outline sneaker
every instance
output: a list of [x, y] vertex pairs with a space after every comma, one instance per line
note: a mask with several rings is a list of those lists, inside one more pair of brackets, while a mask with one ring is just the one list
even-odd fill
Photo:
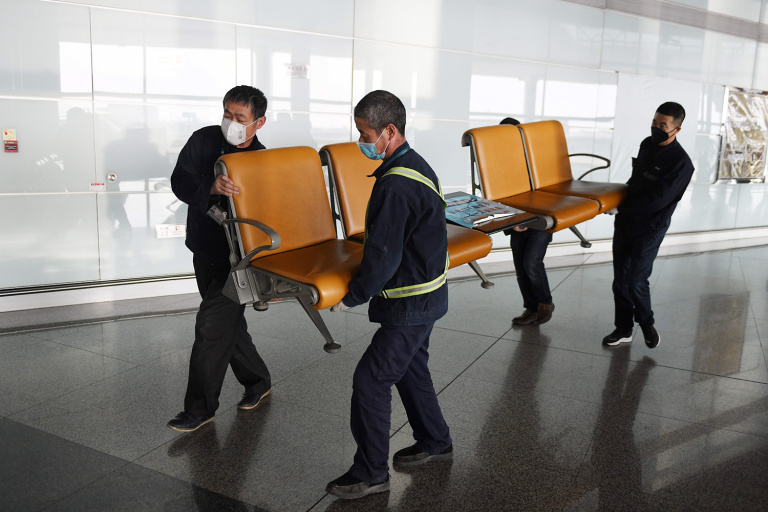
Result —
[[655, 328], [653, 324], [641, 324], [641, 328], [644, 335], [646, 345], [650, 348], [656, 348], [659, 344], [660, 340], [660, 336]]
[[258, 406], [265, 397], [271, 393], [272, 389], [273, 388], [269, 388], [266, 392], [253, 394], [249, 393], [244, 393], [242, 398], [237, 405], [238, 409], [243, 410], [250, 410]]
[[534, 323], [537, 324], [542, 324], [547, 322], [551, 319], [555, 306], [552, 302], [549, 304], [539, 304]]
[[603, 339], [602, 344], [608, 346], [615, 346], [621, 343], [627, 343], [631, 342], [632, 338], [632, 331], [627, 332], [623, 332], [617, 329], [611, 333]]
[[414, 445], [400, 450], [393, 455], [393, 464], [401, 466], [411, 466], [433, 461], [441, 461], [453, 459], [453, 449], [452, 445], [446, 448], [437, 454], [430, 454], [420, 450]]
[[196, 430], [213, 419], [214, 415], [208, 417], [204, 416], [199, 416], [187, 411], [182, 411], [174, 418], [167, 423], [167, 426], [172, 429], [181, 432], [191, 432]]
[[536, 320], [537, 316], [537, 311], [530, 309], [526, 309], [520, 316], [516, 317], [512, 320], [513, 325], [527, 325], [532, 323]]
[[335, 480], [328, 483], [325, 490], [329, 493], [343, 499], [353, 499], [362, 497], [370, 494], [388, 491], [390, 488], [390, 482], [388, 477], [383, 482], [372, 484], [353, 477], [348, 473], [346, 473]]

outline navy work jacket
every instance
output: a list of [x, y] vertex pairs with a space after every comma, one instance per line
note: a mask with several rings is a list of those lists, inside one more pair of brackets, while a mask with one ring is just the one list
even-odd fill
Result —
[[405, 142], [372, 173], [375, 182], [368, 205], [366, 220], [367, 237], [360, 270], [350, 283], [348, 292], [342, 300], [346, 306], [353, 307], [372, 299], [369, 306], [369, 321], [389, 325], [415, 325], [433, 322], [445, 315], [448, 307], [447, 284], [430, 293], [400, 298], [385, 298], [378, 296], [382, 290], [426, 283], [437, 278], [445, 271], [447, 250], [446, 220], [441, 197], [424, 184], [400, 175], [383, 175], [393, 167], [403, 167], [415, 170], [433, 182], [439, 191], [439, 182], [434, 172], [424, 159]]
[[216, 125], [202, 128], [194, 132], [181, 151], [171, 177], [172, 189], [176, 197], [188, 205], [186, 236], [186, 246], [197, 256], [218, 267], [229, 269], [229, 250], [224, 229], [206, 214], [212, 205], [217, 204], [224, 210], [228, 211], [227, 196], [210, 195], [210, 190], [214, 180], [214, 164], [221, 155], [237, 152], [265, 149], [255, 135], [249, 147], [241, 149], [231, 145], [225, 140], [220, 126]]
[[631, 177], [627, 183], [629, 187], [626, 198], [618, 207], [615, 223], [632, 233], [639, 235], [658, 232], [668, 227], [672, 214], [683, 195], [693, 175], [694, 167], [688, 155], [676, 139], [666, 146], [657, 146], [649, 136], [641, 143], [637, 158], [633, 159]]

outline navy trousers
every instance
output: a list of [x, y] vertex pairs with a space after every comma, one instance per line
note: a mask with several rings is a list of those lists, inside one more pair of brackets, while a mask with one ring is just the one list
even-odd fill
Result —
[[669, 221], [661, 228], [639, 235], [631, 228], [620, 224], [617, 219], [615, 225], [612, 249], [613, 257], [614, 278], [612, 287], [614, 296], [615, 308], [615, 325], [617, 329], [626, 332], [631, 330], [634, 325], [633, 320], [640, 324], [654, 324], [654, 317], [652, 309], [649, 283], [648, 279], [652, 272], [653, 264], [669, 225]]
[[202, 298], [195, 324], [195, 338], [190, 359], [188, 383], [184, 403], [185, 410], [197, 415], [212, 416], [219, 406], [218, 400], [228, 366], [231, 366], [235, 376], [248, 393], [263, 393], [271, 388], [271, 379], [268, 369], [257, 351], [247, 330], [247, 324], [244, 316], [245, 306], [236, 303], [221, 293], [228, 275], [229, 268], [219, 268], [195, 256], [193, 260], [198, 288]]
[[351, 476], [372, 483], [378, 483], [388, 478], [388, 470], [392, 385], [396, 386], [406, 411], [418, 449], [431, 454], [437, 454], [452, 444], [448, 428], [440, 409], [428, 367], [428, 354], [429, 338], [434, 323], [410, 326], [381, 326], [374, 335], [370, 345], [361, 358], [354, 373], [350, 423], [353, 436], [358, 446], [350, 472]]
[[513, 254], [513, 259], [518, 283], [524, 302], [524, 309], [537, 310], [539, 304], [552, 304], [552, 298], [545, 267], [543, 262], [548, 246], [552, 239], [552, 234], [539, 230], [529, 229], [520, 233], [510, 229], [510, 244]]

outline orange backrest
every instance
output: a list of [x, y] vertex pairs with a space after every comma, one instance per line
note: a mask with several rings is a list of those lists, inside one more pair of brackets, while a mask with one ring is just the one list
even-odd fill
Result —
[[506, 125], [493, 126], [476, 128], [468, 130], [463, 137], [464, 145], [471, 145], [474, 155], [484, 195], [487, 199], [495, 200], [520, 194], [531, 190], [524, 149], [520, 132], [516, 126]]
[[324, 146], [321, 151], [325, 151], [328, 156], [328, 164], [338, 191], [339, 207], [347, 238], [363, 233], [365, 228], [365, 214], [367, 206], [375, 180], [373, 177], [369, 177], [379, 166], [381, 162], [368, 159], [362, 153], [355, 142], [334, 144]]
[[562, 125], [559, 121], [551, 120], [523, 124], [519, 125], [525, 144], [525, 148], [528, 156], [531, 176], [534, 189], [537, 189], [568, 181], [573, 179], [566, 141]]
[[[313, 245], [336, 238], [335, 229], [326, 190], [320, 158], [316, 150], [309, 147], [289, 147], [230, 154], [220, 157], [219, 161], [224, 163], [227, 174], [239, 189], [239, 194], [232, 197], [235, 217], [258, 221], [274, 229], [281, 236], [281, 245], [277, 250], [260, 252], [254, 259]], [[245, 253], [261, 245], [269, 245], [269, 239], [262, 231], [250, 225], [239, 224], [241, 242]]]

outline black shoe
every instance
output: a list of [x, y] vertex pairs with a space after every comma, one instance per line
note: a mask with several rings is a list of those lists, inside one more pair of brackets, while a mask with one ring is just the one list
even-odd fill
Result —
[[241, 410], [249, 410], [254, 408], [259, 405], [263, 398], [270, 394], [273, 388], [269, 388], [266, 392], [253, 394], [248, 393], [244, 393], [242, 399], [238, 402], [237, 407]]
[[660, 340], [660, 336], [655, 328], [653, 324], [641, 324], [641, 328], [644, 335], [646, 345], [650, 348], [656, 348], [659, 344]]
[[362, 497], [370, 494], [388, 491], [390, 488], [390, 483], [389, 478], [379, 483], [373, 484], [360, 480], [349, 475], [349, 472], [345, 474], [333, 481], [327, 484], [326, 488], [326, 492], [343, 499], [353, 499]]
[[446, 448], [437, 454], [430, 454], [420, 450], [414, 445], [400, 450], [393, 455], [393, 463], [400, 466], [411, 466], [433, 461], [441, 461], [453, 459], [453, 449], [452, 445]]
[[213, 419], [214, 415], [208, 417], [195, 415], [187, 411], [182, 411], [174, 418], [167, 423], [168, 427], [174, 430], [182, 432], [191, 432], [196, 430]]
[[530, 309], [526, 309], [520, 316], [512, 318], [513, 325], [527, 325], [532, 323], [536, 320], [537, 316], [537, 311]]
[[627, 343], [631, 342], [632, 338], [632, 331], [622, 332], [617, 329], [603, 339], [602, 344], [608, 346], [615, 346], [621, 343]]

